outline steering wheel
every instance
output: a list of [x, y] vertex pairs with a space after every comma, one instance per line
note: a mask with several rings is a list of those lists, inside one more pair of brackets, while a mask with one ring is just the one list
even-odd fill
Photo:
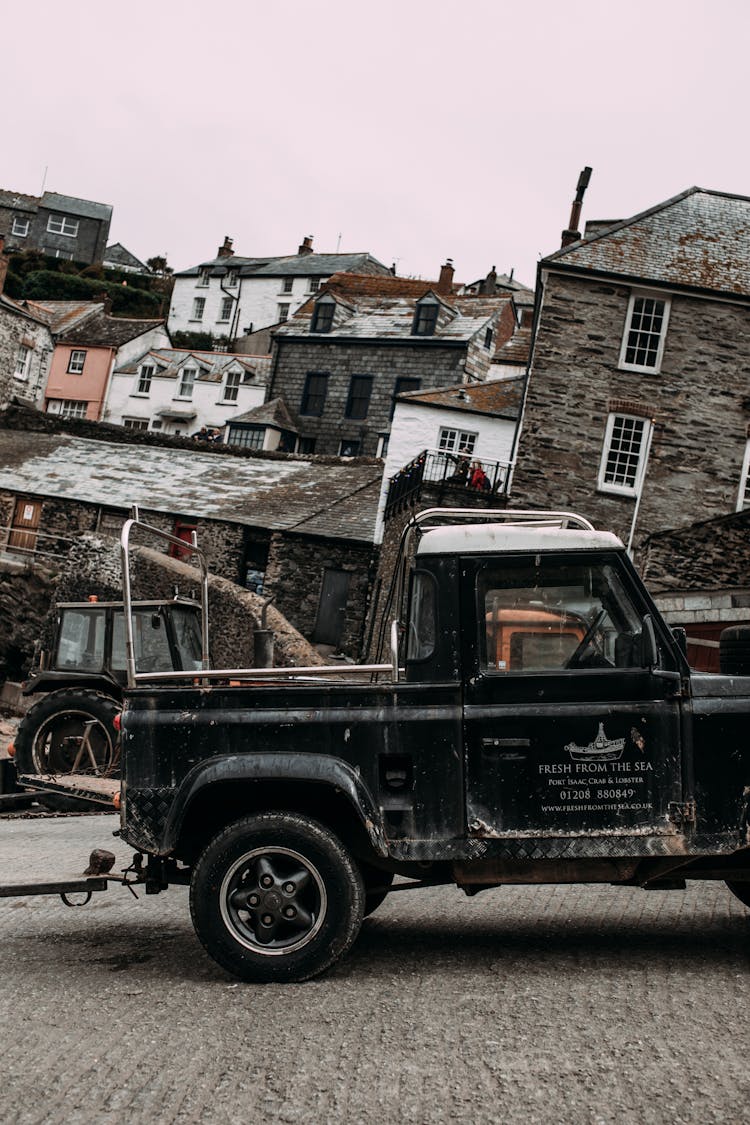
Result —
[[607, 613], [606, 608], [602, 608], [596, 615], [588, 627], [582, 639], [566, 664], [566, 668], [572, 668], [580, 666], [581, 661], [593, 638], [597, 630], [603, 621]]

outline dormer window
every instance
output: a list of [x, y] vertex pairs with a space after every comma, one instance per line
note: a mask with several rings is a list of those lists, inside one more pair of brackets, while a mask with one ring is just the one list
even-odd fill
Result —
[[329, 296], [324, 296], [316, 302], [311, 323], [311, 332], [318, 333], [325, 333], [330, 332], [333, 324], [335, 309], [335, 302], [333, 298]]
[[197, 375], [197, 368], [184, 367], [181, 372], [180, 381], [178, 392], [178, 397], [183, 398], [192, 398], [193, 392], [193, 388]]
[[238, 278], [238, 273], [236, 269], [232, 269], [227, 272], [226, 284], [228, 288], [232, 288], [237, 286]]
[[438, 312], [439, 307], [436, 299], [432, 297], [426, 297], [417, 302], [412, 330], [412, 335], [425, 336], [430, 336], [434, 335], [437, 324]]
[[208, 286], [210, 281], [210, 268], [206, 267], [202, 267], [199, 272], [198, 285], [204, 287]]

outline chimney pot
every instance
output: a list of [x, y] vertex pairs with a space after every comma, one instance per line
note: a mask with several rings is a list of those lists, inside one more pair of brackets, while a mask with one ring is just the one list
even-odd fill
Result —
[[581, 238], [579, 227], [583, 198], [589, 183], [592, 172], [592, 167], [586, 166], [581, 172], [578, 179], [575, 198], [572, 205], [568, 228], [561, 233], [561, 248], [563, 249]]
[[305, 236], [297, 251], [298, 255], [307, 255], [313, 253], [312, 243], [313, 241], [313, 236]]

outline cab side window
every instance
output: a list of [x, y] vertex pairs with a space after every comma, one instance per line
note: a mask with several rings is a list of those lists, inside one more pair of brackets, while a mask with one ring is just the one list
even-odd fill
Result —
[[406, 659], [410, 661], [425, 660], [432, 656], [435, 650], [437, 631], [435, 582], [432, 575], [423, 571], [414, 571], [412, 578], [410, 601]]
[[482, 662], [487, 671], [500, 673], [640, 667], [640, 616], [628, 595], [615, 568], [606, 563], [568, 564], [539, 555], [526, 566], [515, 562], [500, 566], [495, 563], [480, 574], [478, 586], [478, 608]]

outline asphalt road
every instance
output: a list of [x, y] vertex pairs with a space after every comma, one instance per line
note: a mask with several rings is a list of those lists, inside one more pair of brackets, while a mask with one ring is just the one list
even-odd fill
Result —
[[[722, 885], [696, 885], [683, 893], [607, 888], [505, 888], [467, 899], [456, 888], [395, 893], [365, 925], [352, 953], [324, 978], [301, 985], [248, 986], [236, 983], [206, 957], [191, 930], [185, 888], [136, 901], [119, 887], [95, 897], [89, 906], [72, 911], [53, 898], [0, 900], [2, 1120], [24, 1125], [40, 1122], [220, 1122], [473, 1123], [671, 1123], [739, 1122], [748, 1118], [748, 965], [750, 914]], [[109, 835], [117, 823], [110, 815], [78, 818], [0, 820], [0, 882], [78, 875], [92, 846], [109, 847], [125, 860], [130, 853]]]

